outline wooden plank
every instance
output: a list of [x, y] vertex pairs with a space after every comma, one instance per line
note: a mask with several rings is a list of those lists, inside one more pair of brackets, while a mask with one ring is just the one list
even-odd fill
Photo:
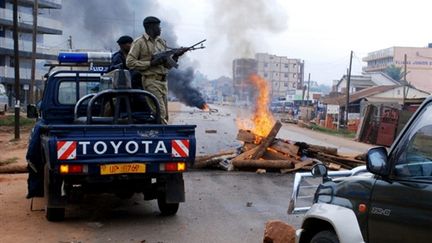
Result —
[[258, 146], [257, 144], [249, 143], [245, 143], [242, 148], [243, 151], [247, 151], [252, 149]]
[[200, 163], [207, 160], [217, 157], [227, 155], [235, 154], [237, 150], [233, 149], [232, 150], [222, 151], [218, 153], [212, 154], [201, 156], [197, 156], [195, 159], [195, 163]]
[[298, 154], [299, 148], [299, 147], [293, 144], [290, 144], [281, 140], [277, 140], [269, 147], [281, 153], [285, 154], [289, 154], [295, 156]]
[[240, 129], [238, 132], [236, 140], [242, 141], [246, 143], [254, 143], [256, 139], [255, 133], [254, 135], [250, 130], [246, 130]]
[[297, 171], [305, 167], [313, 164], [315, 162], [311, 159], [307, 159], [307, 160], [299, 162], [294, 164], [294, 168], [290, 169], [283, 169], [282, 168], [281, 173], [288, 173], [292, 172]]
[[232, 161], [233, 166], [236, 168], [248, 168], [267, 169], [287, 169], [294, 168], [294, 163], [293, 165], [292, 161], [286, 160], [254, 160], [250, 159], [252, 160], [240, 160]]
[[272, 160], [275, 159], [286, 160], [290, 160], [294, 162], [295, 163], [301, 162], [300, 157], [298, 156], [293, 156], [289, 154], [284, 154], [277, 151], [269, 147], [261, 158], [264, 159], [268, 159]]
[[336, 155], [334, 156], [338, 155], [337, 148], [321, 146], [317, 145], [314, 145], [308, 144], [308, 150], [312, 152], [322, 152], [327, 154]]
[[257, 151], [259, 147], [258, 146], [245, 152], [239, 155], [232, 160], [232, 162], [235, 162], [237, 160], [241, 160], [250, 159], [253, 154]]
[[251, 159], [258, 159], [262, 157], [266, 150], [271, 144], [274, 140], [277, 134], [282, 126], [282, 123], [279, 121], [277, 121], [267, 136], [263, 138], [263, 139], [260, 145], [258, 146], [256, 151], [252, 154]]
[[339, 170], [343, 167], [341, 165], [333, 163], [328, 163], [327, 166], [330, 170]]
[[198, 162], [195, 162], [193, 168], [198, 169], [209, 168], [213, 167], [217, 165], [221, 162], [225, 160], [229, 160], [237, 156], [237, 154], [231, 154], [227, 155], [224, 155], [210, 158], [206, 160], [203, 160], [197, 163]]

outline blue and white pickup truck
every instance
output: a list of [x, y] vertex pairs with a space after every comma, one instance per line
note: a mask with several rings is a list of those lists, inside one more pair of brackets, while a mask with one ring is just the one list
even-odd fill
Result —
[[29, 106], [27, 116], [38, 120], [31, 136], [27, 157], [29, 164], [29, 197], [45, 196], [46, 202], [45, 210], [48, 221], [59, 221], [64, 219], [66, 206], [70, 198], [89, 193], [113, 193], [122, 198], [129, 198], [135, 193], [143, 193], [145, 200], [157, 199], [159, 208], [163, 215], [176, 215], [180, 202], [185, 202], [185, 192], [182, 174], [195, 160], [195, 125], [161, 125], [158, 111], [152, 111], [147, 107], [148, 102], [153, 102], [159, 106], [157, 100], [152, 94], [142, 90], [131, 89], [129, 73], [123, 70], [117, 70], [107, 74], [102, 71], [55, 71], [56, 67], [48, 74], [43, 97], [38, 106]]

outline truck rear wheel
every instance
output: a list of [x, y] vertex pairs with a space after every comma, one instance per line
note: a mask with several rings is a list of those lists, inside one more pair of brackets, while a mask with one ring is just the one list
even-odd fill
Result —
[[158, 202], [158, 206], [161, 213], [161, 215], [167, 216], [171, 216], [176, 214], [179, 208], [179, 203], [166, 203], [165, 197], [158, 197], [157, 202]]
[[332, 231], [325, 230], [327, 231], [321, 231], [316, 234], [311, 240], [310, 242], [313, 243], [339, 243], [339, 240], [336, 234]]
[[46, 203], [45, 210], [45, 215], [47, 220], [52, 222], [56, 222], [64, 220], [65, 214], [65, 208], [53, 207], [49, 207], [50, 189], [50, 174], [49, 170], [48, 165], [49, 164], [45, 163], [44, 170], [44, 195]]
[[63, 221], [65, 216], [65, 208], [50, 208], [46, 207], [45, 210], [45, 214], [48, 221], [54, 222]]

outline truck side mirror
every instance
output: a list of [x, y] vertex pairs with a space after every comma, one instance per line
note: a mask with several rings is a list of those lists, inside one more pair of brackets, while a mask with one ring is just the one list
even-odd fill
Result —
[[377, 148], [372, 148], [368, 150], [367, 157], [367, 170], [372, 173], [378, 175], [385, 177], [389, 176], [390, 172], [390, 170], [387, 161], [388, 161], [388, 157], [387, 150], [385, 147], [375, 147]]
[[38, 118], [38, 113], [36, 105], [30, 104], [28, 105], [27, 106], [27, 118]]

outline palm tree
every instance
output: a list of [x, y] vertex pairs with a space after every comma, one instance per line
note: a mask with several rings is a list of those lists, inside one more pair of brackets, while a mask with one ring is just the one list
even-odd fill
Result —
[[388, 75], [393, 79], [397, 81], [402, 81], [404, 77], [404, 72], [402, 71], [402, 67], [399, 67], [393, 64], [386, 68], [384, 72]]

